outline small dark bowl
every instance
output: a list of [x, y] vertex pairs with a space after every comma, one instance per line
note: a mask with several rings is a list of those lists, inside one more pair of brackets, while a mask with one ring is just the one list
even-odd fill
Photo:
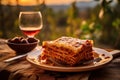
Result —
[[38, 39], [36, 42], [28, 43], [19, 43], [21, 44], [17, 43], [12, 43], [8, 41], [7, 44], [12, 50], [16, 51], [17, 54], [23, 54], [31, 51], [38, 45], [39, 41]]

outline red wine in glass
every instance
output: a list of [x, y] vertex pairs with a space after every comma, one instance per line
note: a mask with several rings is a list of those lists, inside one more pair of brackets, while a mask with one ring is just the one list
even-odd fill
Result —
[[30, 28], [26, 28], [28, 29], [21, 29], [22, 32], [29, 37], [33, 37], [40, 32], [41, 29], [37, 28], [39, 29], [35, 28], [37, 29]]
[[38, 12], [20, 12], [19, 17], [19, 27], [22, 32], [27, 36], [29, 37], [33, 37], [37, 34], [39, 33], [42, 28], [43, 24], [42, 23], [42, 16], [40, 11], [36, 11]]

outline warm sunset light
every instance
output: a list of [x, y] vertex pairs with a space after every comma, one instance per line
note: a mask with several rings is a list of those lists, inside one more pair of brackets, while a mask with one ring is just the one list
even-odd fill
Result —
[[[35, 5], [40, 4], [38, 3], [42, 0], [38, 0], [38, 2], [35, 0], [18, 0], [18, 4], [24, 6]], [[5, 5], [9, 4], [12, 5], [17, 5], [17, 0], [2, 0], [1, 3]]]
[[58, 5], [65, 4], [69, 4], [74, 1], [85, 1], [83, 2], [93, 1], [91, 0], [45, 0], [46, 4], [51, 5], [53, 4]]
[[37, 5], [38, 4], [36, 0], [19, 0], [19, 5], [24, 5], [22, 6], [27, 5]]
[[[44, 1], [46, 1], [44, 2], [48, 5], [56, 5], [69, 4], [74, 1], [82, 1], [86, 2], [91, 1], [93, 0], [18, 0], [18, 4], [23, 6], [36, 5], [42, 3]], [[5, 5], [9, 4], [12, 5], [17, 5], [17, 0], [2, 0], [1, 3]]]
[[53, 4], [57, 5], [64, 4], [70, 4], [68, 3], [72, 2], [76, 0], [46, 0], [46, 2], [45, 0], [46, 4], [52, 5]]

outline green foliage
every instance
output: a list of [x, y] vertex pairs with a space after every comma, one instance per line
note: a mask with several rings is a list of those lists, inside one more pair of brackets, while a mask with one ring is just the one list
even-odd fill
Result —
[[115, 29], [115, 33], [116, 31], [115, 36], [116, 34], [115, 38], [116, 40], [114, 44], [115, 47], [118, 48], [120, 47], [120, 18], [118, 18], [114, 21], [113, 22], [112, 24]]
[[[41, 42], [45, 40], [52, 40], [62, 36], [70, 36], [79, 38], [84, 39], [91, 39], [98, 42], [99, 41], [105, 43], [103, 44], [111, 45], [117, 48], [120, 46], [120, 10], [119, 12], [120, 5], [119, 3], [113, 7], [109, 5], [111, 4], [113, 0], [101, 0], [101, 2], [101, 4], [91, 9], [87, 9], [87, 15], [83, 16], [83, 17], [81, 17], [81, 15], [82, 11], [76, 6], [76, 2], [74, 2], [70, 5], [68, 9], [64, 10], [59, 10], [61, 11], [56, 12], [51, 8], [47, 7], [44, 3], [40, 5], [35, 6], [34, 10], [36, 11], [40, 10], [42, 12], [43, 18], [43, 23], [44, 23], [42, 31], [35, 37], [41, 40]], [[23, 36], [22, 32], [19, 29], [18, 17], [20, 10], [20, 6], [14, 7], [14, 8], [11, 6], [1, 6], [0, 8], [0, 12], [3, 12], [1, 13], [0, 14], [0, 37], [5, 38], [9, 38], [17, 36]], [[85, 17], [87, 16], [87, 18], [83, 18], [84, 16]], [[7, 9], [8, 10], [3, 10], [3, 9]], [[96, 1], [100, 1], [100, 0], [96, 0]]]

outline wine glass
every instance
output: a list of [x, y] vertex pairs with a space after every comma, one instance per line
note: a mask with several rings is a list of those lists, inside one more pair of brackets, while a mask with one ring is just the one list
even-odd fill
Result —
[[19, 17], [19, 27], [22, 32], [28, 37], [32, 37], [32, 38], [37, 34], [39, 33], [43, 26], [42, 17], [41, 12], [39, 11], [33, 12], [27, 11], [29, 12], [20, 12]]

